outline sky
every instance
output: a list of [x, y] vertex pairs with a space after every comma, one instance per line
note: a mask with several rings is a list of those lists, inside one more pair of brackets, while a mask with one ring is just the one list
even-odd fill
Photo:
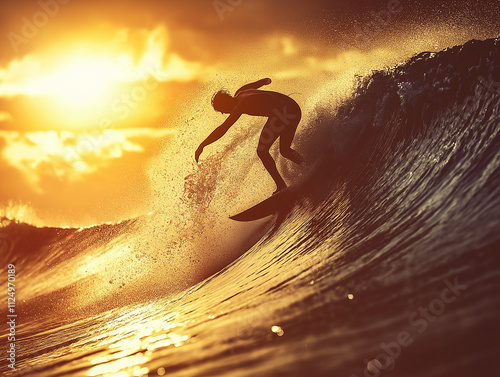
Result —
[[496, 1], [322, 0], [315, 1], [271, 0], [123, 1], [38, 0], [0, 2], [0, 210], [0, 214], [41, 225], [81, 226], [104, 222], [115, 222], [150, 212], [153, 192], [149, 173], [157, 156], [176, 152], [178, 136], [195, 119], [205, 125], [194, 133], [193, 146], [224, 120], [209, 107], [212, 93], [224, 86], [233, 92], [245, 83], [267, 77], [274, 81], [270, 89], [286, 93], [299, 92], [302, 109], [312, 109], [317, 102], [339, 98], [347, 94], [355, 76], [396, 64], [421, 51], [437, 51], [469, 40], [500, 36], [500, 3]]

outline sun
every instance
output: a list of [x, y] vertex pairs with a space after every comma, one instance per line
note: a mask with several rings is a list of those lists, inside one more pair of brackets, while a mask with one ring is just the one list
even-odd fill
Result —
[[166, 28], [161, 25], [151, 30], [120, 30], [116, 37], [111, 40], [103, 35], [103, 42], [87, 41], [85, 37], [77, 38], [70, 44], [62, 44], [57, 47], [33, 52], [20, 59], [13, 59], [4, 70], [0, 66], [0, 97], [26, 97], [27, 101], [23, 105], [29, 106], [30, 112], [25, 116], [31, 121], [45, 123], [44, 127], [63, 127], [77, 130], [90, 128], [102, 124], [122, 125], [139, 119], [143, 115], [149, 116], [153, 107], [161, 97], [160, 88], [167, 88], [166, 82], [188, 82], [196, 80], [205, 69], [199, 62], [187, 61], [168, 49], [168, 34]]
[[116, 83], [116, 76], [118, 68], [111, 59], [84, 57], [68, 59], [59, 64], [57, 68], [49, 75], [42, 80], [42, 84], [52, 95], [57, 97], [58, 102], [69, 110], [88, 109], [103, 103], [110, 97], [113, 88]]

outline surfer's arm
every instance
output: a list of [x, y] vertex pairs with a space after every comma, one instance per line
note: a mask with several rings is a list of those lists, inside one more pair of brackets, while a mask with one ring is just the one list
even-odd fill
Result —
[[239, 118], [242, 112], [232, 112], [223, 124], [218, 127], [202, 142], [198, 148], [195, 153], [195, 159], [197, 163], [199, 158], [199, 157], [206, 146], [216, 141], [222, 137], [229, 129]]
[[239, 94], [242, 91], [250, 89], [257, 89], [263, 86], [263, 85], [267, 85], [271, 83], [271, 79], [269, 78], [265, 78], [258, 81], [251, 83], [245, 85], [236, 91], [235, 96]]

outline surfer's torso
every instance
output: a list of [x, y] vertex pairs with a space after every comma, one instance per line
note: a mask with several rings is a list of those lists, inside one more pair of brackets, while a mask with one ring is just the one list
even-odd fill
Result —
[[289, 112], [295, 111], [293, 110], [297, 108], [300, 114], [300, 109], [297, 103], [291, 98], [281, 93], [270, 91], [266, 91], [253, 89], [249, 89], [237, 93], [235, 97], [238, 101], [233, 111], [234, 112], [242, 113], [255, 116], [262, 116], [271, 117], [275, 115], [276, 111], [280, 111], [285, 107], [287, 107]]

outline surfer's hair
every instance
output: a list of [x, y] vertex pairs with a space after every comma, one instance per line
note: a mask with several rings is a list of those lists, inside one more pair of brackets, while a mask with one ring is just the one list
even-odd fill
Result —
[[219, 109], [226, 108], [229, 101], [233, 98], [230, 93], [230, 92], [224, 89], [221, 89], [212, 96], [211, 103], [213, 107], [216, 111], [223, 112]]

